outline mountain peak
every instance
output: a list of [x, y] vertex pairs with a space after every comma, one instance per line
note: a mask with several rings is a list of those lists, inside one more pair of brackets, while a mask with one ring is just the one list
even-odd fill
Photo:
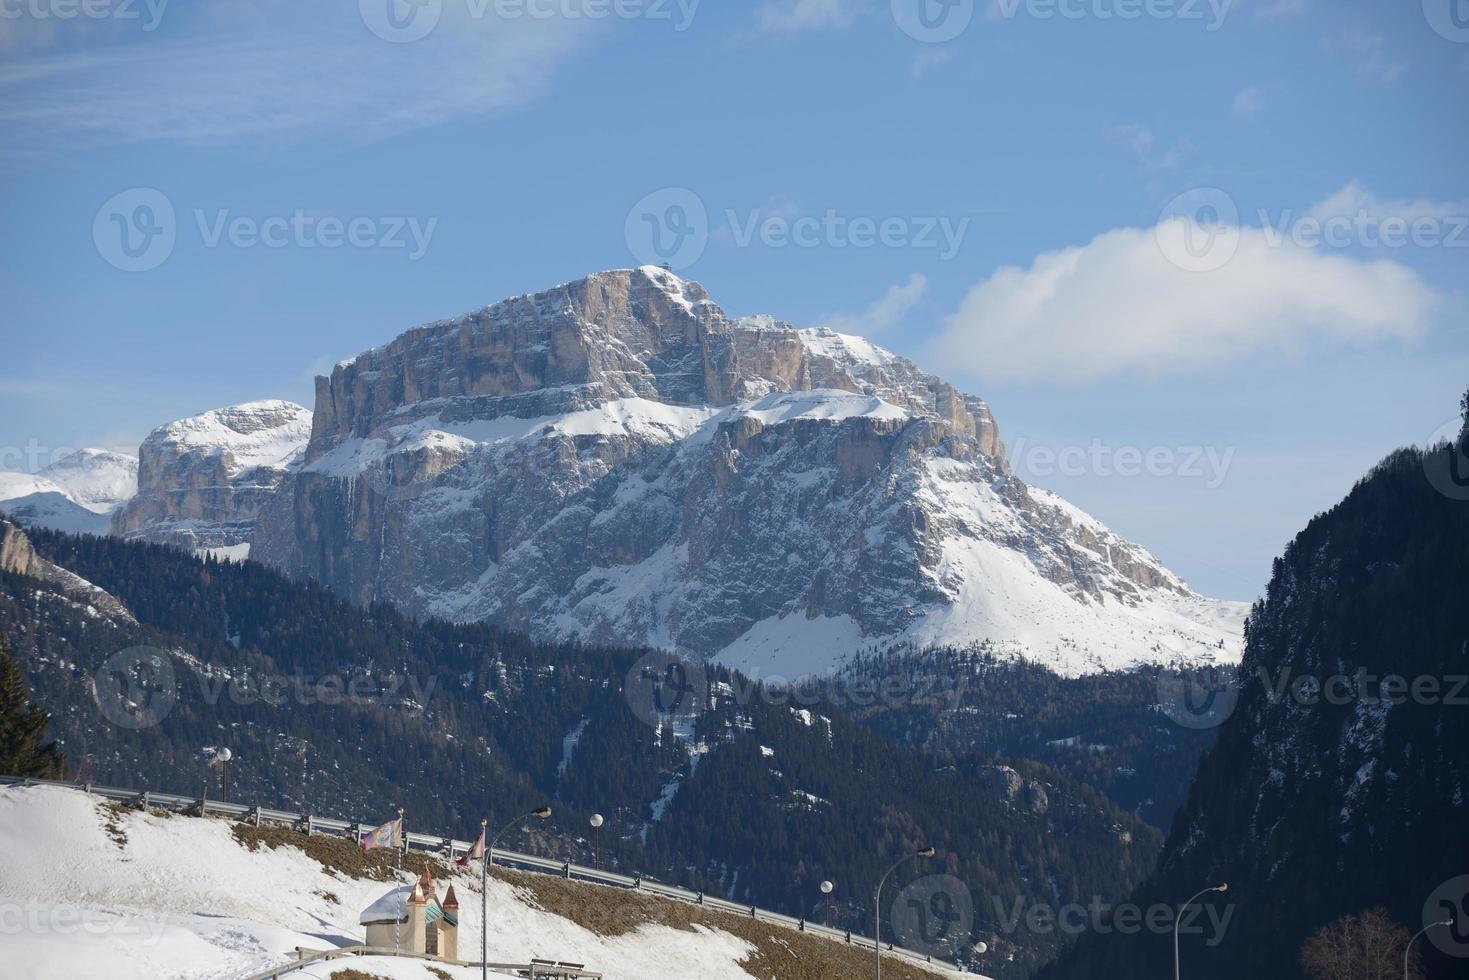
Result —
[[579, 638], [683, 649], [762, 673], [830, 669], [864, 646], [899, 641], [941, 645], [987, 640], [1070, 673], [1156, 660], [1228, 658], [1237, 652], [1242, 608], [1199, 597], [1149, 554], [1057, 498], [1026, 486], [1009, 471], [994, 419], [985, 402], [864, 339], [819, 327], [803, 331], [771, 316], [730, 319], [700, 286], [656, 265], [602, 272], [416, 328], [341, 365], [317, 383], [315, 424], [302, 467], [286, 476], [275, 512], [257, 537], [254, 556], [325, 584], [357, 601], [391, 600], [418, 615], [508, 623], [543, 638]]

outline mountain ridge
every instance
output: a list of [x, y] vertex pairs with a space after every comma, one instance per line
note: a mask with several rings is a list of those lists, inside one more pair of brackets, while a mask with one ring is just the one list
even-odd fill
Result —
[[254, 556], [298, 576], [316, 578], [357, 601], [389, 600], [419, 615], [502, 622], [540, 637], [641, 643], [713, 658], [759, 675], [830, 671], [861, 645], [903, 638], [933, 644], [991, 639], [1072, 673], [1153, 660], [1232, 658], [1244, 606], [1199, 597], [1154, 557], [1054, 495], [1025, 485], [1010, 470], [988, 404], [876, 345], [823, 328], [799, 330], [770, 316], [729, 318], [700, 285], [656, 267], [606, 272], [418, 327], [340, 364], [318, 382], [312, 436], [299, 471], [288, 475], [265, 516]]

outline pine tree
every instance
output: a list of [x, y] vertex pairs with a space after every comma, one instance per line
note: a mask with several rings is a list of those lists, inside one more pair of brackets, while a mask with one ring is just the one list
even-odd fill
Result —
[[29, 703], [28, 692], [20, 667], [11, 656], [8, 647], [0, 647], [0, 773], [28, 778], [58, 779], [64, 775], [65, 759], [54, 743], [43, 743], [50, 716], [44, 711]]
[[1467, 446], [1469, 446], [1469, 389], [1466, 390], [1460, 401], [1461, 414], [1463, 421], [1461, 429], [1459, 443], [1461, 451]]

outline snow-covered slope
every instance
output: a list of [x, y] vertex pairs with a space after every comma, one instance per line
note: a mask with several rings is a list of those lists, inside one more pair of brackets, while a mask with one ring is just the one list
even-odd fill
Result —
[[1245, 606], [1200, 597], [1151, 555], [1052, 494], [1027, 486], [1010, 472], [991, 411], [982, 401], [863, 339], [823, 329], [799, 330], [767, 316], [730, 320], [697, 283], [647, 267], [609, 272], [417, 329], [337, 366], [331, 377], [318, 379], [315, 426], [301, 469], [287, 478], [262, 523], [254, 557], [322, 581], [357, 601], [389, 600], [420, 614], [508, 623], [541, 637], [651, 644], [714, 657], [762, 676], [831, 670], [862, 646], [906, 640], [929, 644], [986, 641], [1070, 673], [1159, 661], [1237, 659]]
[[105, 534], [110, 526], [110, 515], [135, 494], [137, 482], [137, 460], [130, 456], [98, 449], [83, 449], [66, 456], [34, 474], [0, 472], [0, 509], [25, 526], [42, 526], [73, 533]]
[[311, 432], [311, 412], [299, 405], [279, 400], [254, 402], [206, 412], [156, 428], [140, 446], [137, 494], [113, 517], [112, 533], [196, 550], [228, 548], [237, 558], [251, 541], [257, 517], [267, 498], [299, 459]]
[[68, 454], [40, 471], [39, 475], [63, 487], [75, 502], [97, 513], [110, 513], [131, 499], [137, 491], [138, 461], [136, 457], [106, 450], [89, 448]]
[[[391, 885], [330, 872], [295, 846], [244, 848], [227, 822], [113, 809], [72, 790], [32, 787], [0, 789], [0, 841], [6, 867], [0, 878], [0, 902], [7, 911], [0, 975], [19, 977], [107, 977], [112, 980], [227, 980], [293, 960], [295, 948], [326, 949], [364, 942], [358, 914], [382, 896]], [[619, 936], [600, 935], [536, 906], [527, 892], [495, 879], [490, 880], [490, 961], [525, 963], [534, 957], [581, 962], [612, 980], [752, 980], [740, 964], [755, 947], [733, 934], [699, 925], [686, 930], [647, 923]], [[320, 964], [289, 976], [326, 977], [350, 967], [380, 977], [434, 980], [428, 965], [454, 980], [478, 978], [478, 969], [372, 958], [355, 958]], [[470, 872], [452, 880], [461, 903], [459, 941], [461, 956], [478, 958], [481, 925], [478, 876]], [[588, 901], [597, 901], [601, 890], [588, 885]]]

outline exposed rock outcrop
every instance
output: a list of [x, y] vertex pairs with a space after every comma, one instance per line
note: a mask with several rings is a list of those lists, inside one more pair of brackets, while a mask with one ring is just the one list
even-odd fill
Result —
[[113, 595], [70, 571], [38, 555], [31, 541], [20, 526], [8, 520], [0, 519], [0, 571], [28, 576], [46, 583], [66, 599], [100, 617], [121, 620], [136, 626], [136, 620], [124, 604]]
[[168, 544], [188, 549], [225, 548], [248, 545], [265, 502], [300, 457], [310, 433], [311, 411], [285, 401], [263, 401], [214, 410], [157, 428], [144, 440], [139, 452], [138, 493], [112, 517], [112, 532], [121, 536]]
[[902, 637], [926, 643], [990, 638], [1069, 671], [1181, 656], [1228, 655], [1238, 644], [1229, 620], [1148, 554], [1052, 495], [1029, 488], [1010, 473], [996, 424], [985, 402], [862, 340], [821, 329], [801, 330], [768, 317], [729, 319], [699, 285], [647, 267], [609, 272], [410, 331], [319, 378], [311, 439], [299, 470], [286, 477], [256, 535], [254, 557], [319, 580], [356, 601], [389, 600], [417, 614], [507, 623], [536, 635], [651, 644], [722, 657], [758, 673], [823, 670], [864, 643]]

